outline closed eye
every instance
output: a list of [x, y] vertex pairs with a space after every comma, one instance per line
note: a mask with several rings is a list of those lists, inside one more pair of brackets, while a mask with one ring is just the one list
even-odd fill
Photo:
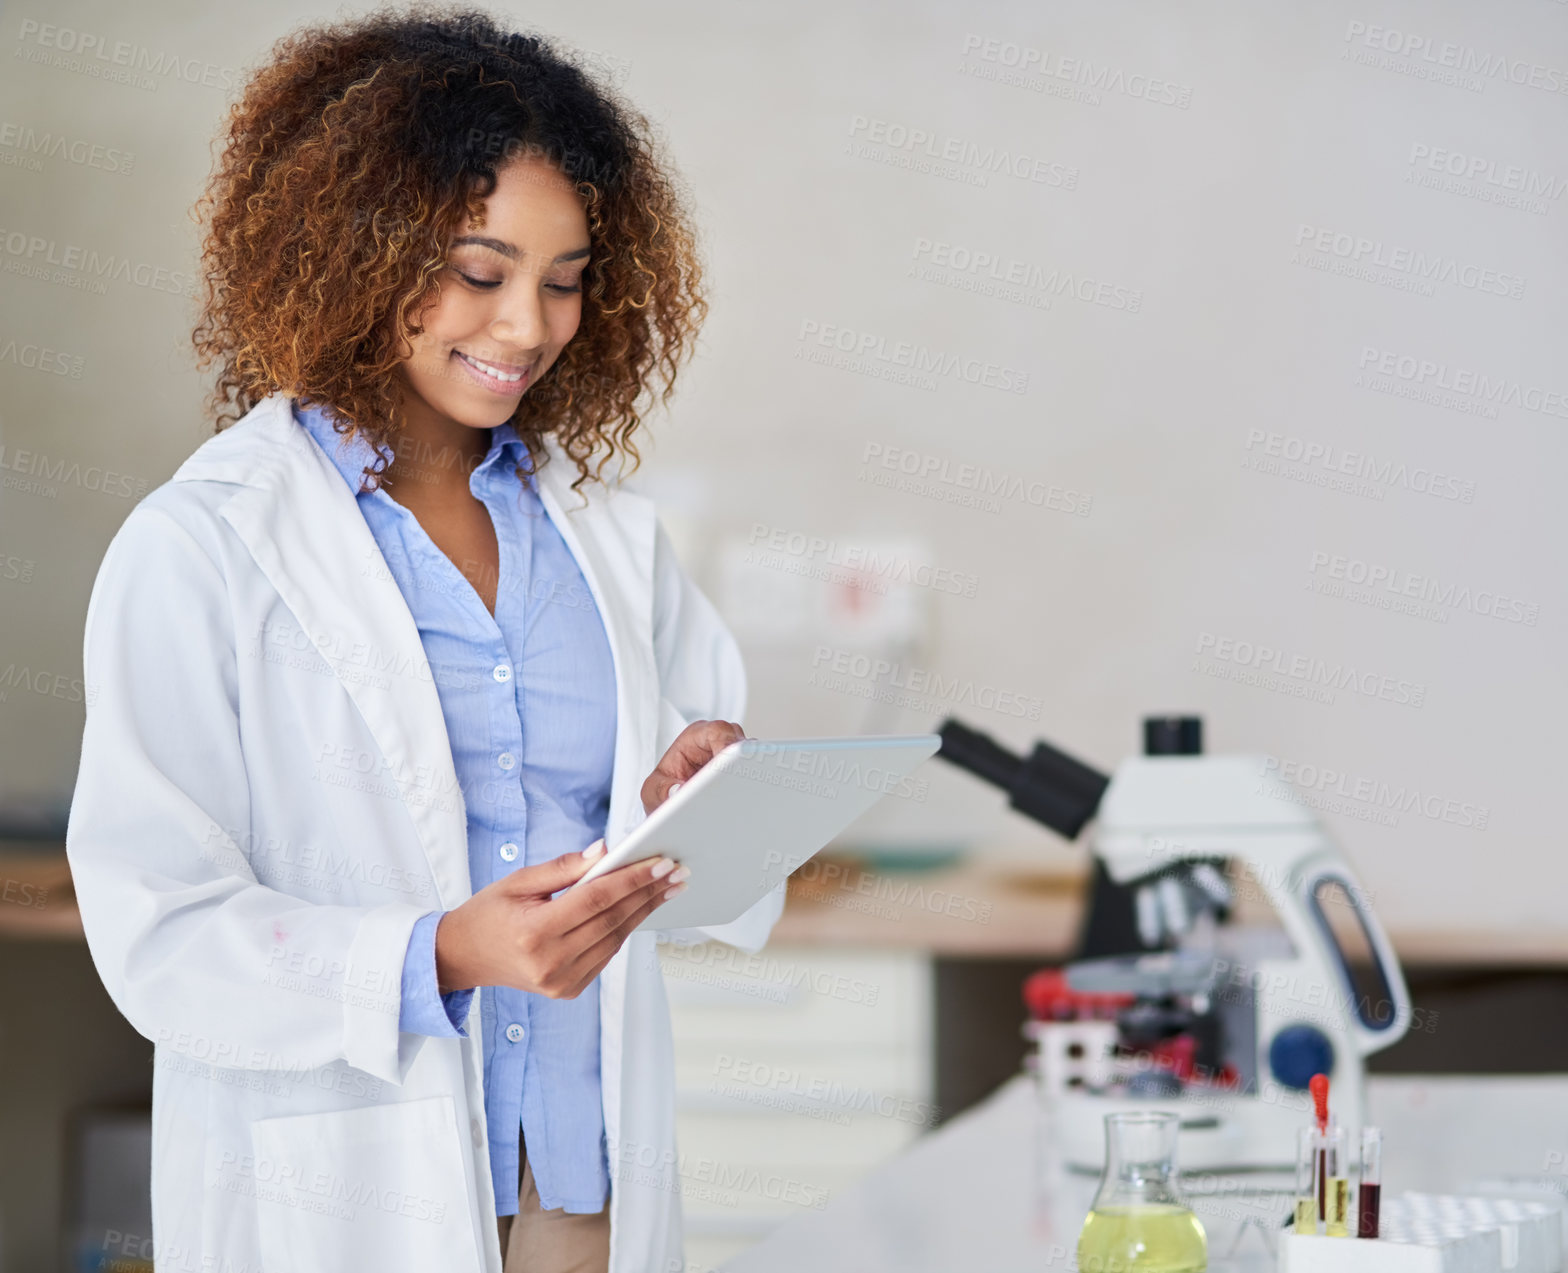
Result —
[[[501, 280], [487, 280], [475, 278], [459, 271], [459, 276], [472, 286], [484, 290], [491, 290], [501, 285]], [[550, 283], [545, 286], [559, 294], [575, 294], [581, 292], [582, 288], [580, 283], [570, 285]]]

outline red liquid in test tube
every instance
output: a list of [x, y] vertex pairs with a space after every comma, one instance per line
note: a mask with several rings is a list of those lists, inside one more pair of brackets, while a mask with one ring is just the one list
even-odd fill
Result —
[[1357, 1237], [1376, 1239], [1379, 1235], [1379, 1214], [1380, 1208], [1382, 1133], [1376, 1126], [1367, 1126], [1362, 1129], [1361, 1150], [1361, 1174], [1358, 1192], [1358, 1218]]

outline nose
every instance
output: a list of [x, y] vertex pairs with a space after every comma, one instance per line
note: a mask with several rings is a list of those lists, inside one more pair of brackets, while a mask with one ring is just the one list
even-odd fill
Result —
[[521, 286], [498, 289], [507, 294], [500, 298], [496, 311], [489, 326], [489, 334], [498, 346], [530, 355], [535, 354], [548, 343], [549, 329], [539, 291], [536, 287]]

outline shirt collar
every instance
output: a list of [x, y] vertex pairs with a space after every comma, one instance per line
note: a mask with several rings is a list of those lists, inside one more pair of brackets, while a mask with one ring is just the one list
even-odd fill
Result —
[[[369, 494], [360, 489], [365, 469], [373, 464], [378, 453], [376, 447], [362, 434], [348, 437], [335, 431], [330, 407], [319, 405], [304, 407], [296, 400], [291, 403], [294, 417], [312, 435], [353, 491], [358, 494]], [[534, 483], [533, 465], [526, 446], [509, 420], [491, 429], [491, 444], [476, 472], [505, 462], [507, 473], [522, 463], [530, 485]], [[390, 467], [394, 453], [388, 445], [380, 449]]]

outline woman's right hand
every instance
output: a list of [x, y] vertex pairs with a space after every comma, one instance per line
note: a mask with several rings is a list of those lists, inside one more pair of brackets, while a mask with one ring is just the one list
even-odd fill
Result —
[[617, 868], [556, 899], [550, 896], [580, 878], [605, 851], [602, 839], [581, 853], [570, 853], [541, 864], [512, 871], [440, 918], [435, 939], [437, 982], [442, 994], [482, 986], [508, 986], [553, 998], [574, 999], [591, 983], [637, 925], [664, 900], [685, 888], [685, 875], [670, 858], [652, 858]]

